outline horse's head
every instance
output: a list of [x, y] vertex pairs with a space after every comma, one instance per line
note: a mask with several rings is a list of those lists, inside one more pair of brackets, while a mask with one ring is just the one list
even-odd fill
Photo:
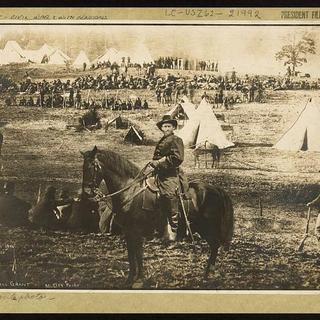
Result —
[[82, 185], [83, 191], [89, 193], [94, 196], [96, 195], [97, 190], [99, 187], [103, 179], [102, 168], [102, 164], [98, 158], [98, 148], [95, 146], [92, 151], [82, 152], [81, 153], [84, 159], [83, 166], [83, 180]]

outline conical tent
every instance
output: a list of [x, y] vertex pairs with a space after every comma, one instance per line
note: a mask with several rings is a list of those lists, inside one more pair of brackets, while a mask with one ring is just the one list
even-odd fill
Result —
[[280, 139], [274, 146], [274, 148], [282, 150], [287, 150], [296, 151], [300, 150], [307, 151], [320, 151], [320, 99], [313, 98], [309, 99], [306, 105], [301, 112], [296, 120]]
[[[183, 101], [180, 105], [188, 120], [186, 121], [184, 125], [181, 129], [177, 131], [177, 135], [183, 140], [185, 146], [190, 147], [195, 145], [199, 126], [200, 120], [196, 111], [195, 105], [192, 104], [187, 97], [183, 97]], [[171, 109], [168, 113], [169, 115], [174, 116], [177, 112], [177, 105], [175, 108]]]
[[101, 55], [92, 62], [96, 63], [100, 62], [101, 63], [106, 62], [115, 63], [113, 62], [119, 63], [119, 61], [118, 50], [117, 50], [114, 48], [110, 48], [106, 50], [106, 52], [102, 55]]
[[198, 115], [200, 118], [200, 122], [198, 134], [197, 139], [197, 145], [204, 145], [206, 141], [212, 145], [217, 145], [221, 149], [227, 148], [235, 145], [227, 139], [225, 134], [223, 131], [219, 122], [214, 114], [210, 105], [206, 100], [207, 99], [202, 99], [202, 100], [197, 110]]
[[48, 57], [49, 59], [48, 64], [57, 64], [57, 65], [61, 64], [65, 64], [70, 58], [59, 49], [57, 49]]
[[79, 54], [75, 60], [73, 64], [73, 66], [78, 67], [82, 67], [85, 62], [87, 64], [85, 65], [90, 65], [90, 61], [87, 56], [85, 52], [82, 49]]
[[28, 61], [22, 49], [16, 41], [8, 41], [5, 46], [3, 50], [2, 49], [1, 62], [2, 64], [17, 63], [23, 63]]
[[202, 147], [210, 148], [213, 145], [217, 145], [221, 149], [227, 148], [235, 145], [225, 137], [226, 136], [222, 129], [220, 124], [213, 112], [211, 107], [209, 103], [203, 98], [198, 108], [191, 118], [183, 128], [176, 133], [183, 141], [186, 146], [191, 147], [196, 146], [201, 148]]
[[166, 113], [166, 115], [171, 115], [169, 116], [174, 117], [178, 116], [179, 113], [183, 113], [187, 121], [188, 120], [189, 120], [195, 116], [196, 112], [196, 110], [195, 105], [190, 102], [188, 98], [185, 97], [181, 103], [174, 106], [171, 110]]
[[42, 56], [46, 55], [48, 56], [54, 52], [55, 50], [54, 48], [50, 46], [45, 43], [38, 51], [42, 54]]

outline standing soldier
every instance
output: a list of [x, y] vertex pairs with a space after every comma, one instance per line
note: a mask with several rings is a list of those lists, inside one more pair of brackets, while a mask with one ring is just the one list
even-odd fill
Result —
[[81, 109], [81, 94], [80, 89], [78, 89], [76, 95], [76, 106], [77, 110], [78, 108]]
[[69, 106], [72, 107], [74, 106], [74, 91], [73, 87], [70, 88], [69, 97]]
[[165, 115], [162, 120], [157, 123], [157, 127], [163, 132], [163, 136], [158, 143], [154, 152], [153, 161], [149, 164], [155, 169], [157, 185], [158, 185], [160, 193], [160, 206], [162, 214], [169, 222], [167, 225], [166, 231], [164, 237], [170, 241], [175, 241], [177, 236], [178, 223], [179, 209], [179, 205], [177, 196], [177, 192], [180, 187], [179, 174], [179, 167], [184, 159], [184, 147], [182, 139], [174, 135], [174, 131], [177, 127], [177, 121], [168, 115]]

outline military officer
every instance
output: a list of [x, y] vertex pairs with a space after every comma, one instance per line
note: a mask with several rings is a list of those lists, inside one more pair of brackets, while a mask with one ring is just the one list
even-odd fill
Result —
[[177, 236], [178, 223], [179, 207], [177, 192], [179, 188], [179, 167], [184, 159], [184, 147], [182, 139], [174, 135], [174, 131], [177, 127], [177, 121], [168, 115], [165, 115], [162, 120], [157, 123], [157, 127], [163, 132], [163, 136], [158, 143], [155, 149], [153, 159], [150, 165], [155, 168], [156, 175], [156, 179], [160, 192], [160, 207], [163, 215], [168, 219], [169, 223], [167, 226], [165, 234], [165, 238], [170, 241], [175, 241]]

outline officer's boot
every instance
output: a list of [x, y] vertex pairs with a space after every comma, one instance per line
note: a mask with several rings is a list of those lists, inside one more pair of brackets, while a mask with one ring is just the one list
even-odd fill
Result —
[[163, 240], [166, 241], [175, 241], [176, 239], [177, 230], [178, 222], [178, 209], [175, 209], [179, 206], [178, 205], [177, 199], [172, 199], [165, 196], [161, 198], [161, 211], [167, 222], [164, 229]]
[[178, 199], [175, 197], [171, 197], [173, 198], [168, 199], [169, 204], [170, 203], [168, 215], [169, 224], [168, 227], [168, 232], [169, 238], [168, 236], [169, 241], [176, 241], [177, 237], [178, 224], [179, 212], [179, 208]]

